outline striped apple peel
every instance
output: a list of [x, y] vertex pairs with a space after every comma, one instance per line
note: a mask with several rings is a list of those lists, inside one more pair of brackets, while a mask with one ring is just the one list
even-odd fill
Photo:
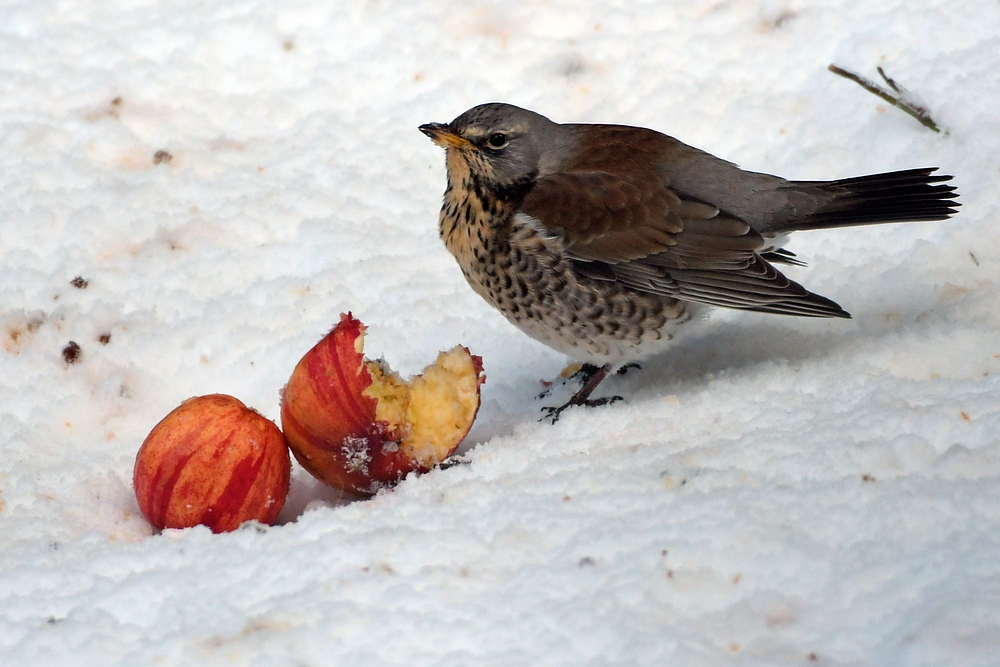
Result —
[[281, 424], [292, 453], [306, 470], [331, 487], [368, 496], [396, 484], [408, 474], [427, 472], [452, 454], [466, 436], [477, 415], [480, 402], [480, 387], [485, 381], [481, 359], [461, 345], [439, 354], [436, 362], [406, 382], [383, 362], [364, 359], [364, 325], [347, 312], [334, 329], [301, 358], [282, 394]]
[[233, 530], [249, 519], [272, 525], [283, 506], [289, 489], [290, 458], [284, 436], [275, 424], [233, 397], [220, 393], [186, 400], [156, 425], [144, 441], [137, 455], [133, 473], [134, 488], [141, 511], [156, 528], [185, 528], [203, 524], [216, 533]]

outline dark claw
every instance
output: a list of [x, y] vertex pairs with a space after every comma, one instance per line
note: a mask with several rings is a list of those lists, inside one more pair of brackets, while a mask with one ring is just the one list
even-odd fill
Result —
[[634, 369], [641, 370], [641, 365], [634, 362], [630, 362], [620, 367], [616, 372], [617, 375], [625, 375], [630, 369]]
[[557, 422], [563, 410], [570, 406], [567, 404], [559, 407], [542, 407], [541, 410], [545, 414], [537, 421], [541, 422], [550, 419], [550, 423], [553, 424]]
[[568, 403], [558, 407], [544, 407], [540, 409], [545, 414], [537, 421], [542, 422], [548, 419], [550, 424], [555, 424], [559, 419], [563, 411], [572, 405]]
[[622, 396], [615, 395], [613, 396], [605, 397], [597, 399], [589, 399], [581, 404], [587, 407], [598, 407], [606, 405], [611, 405], [617, 402], [624, 400]]
[[540, 410], [545, 413], [538, 421], [543, 421], [549, 418], [551, 424], [557, 423], [563, 411], [570, 407], [578, 405], [585, 407], [599, 407], [616, 403], [624, 400], [622, 396], [612, 396], [595, 399], [588, 399], [580, 401], [575, 401], [572, 399], [564, 405], [557, 407], [544, 407]]

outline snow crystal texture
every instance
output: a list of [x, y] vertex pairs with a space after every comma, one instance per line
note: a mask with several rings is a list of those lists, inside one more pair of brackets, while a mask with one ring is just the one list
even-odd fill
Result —
[[[705, 0], [656, 2], [458, 2], [175, 0], [110, 2], [6, 0], [0, 11], [0, 665], [512, 666], [699, 665], [998, 665], [1000, 659], [1000, 2], [981, 0]], [[810, 264], [787, 273], [850, 310], [854, 320], [820, 321], [716, 310], [673, 349], [601, 388], [627, 399], [607, 408], [569, 410], [555, 426], [538, 422], [540, 381], [555, 379], [568, 360], [521, 335], [471, 291], [437, 237], [436, 219], [444, 182], [443, 154], [415, 129], [420, 123], [449, 120], [474, 104], [499, 100], [532, 108], [558, 121], [611, 122], [653, 127], [753, 170], [800, 179], [825, 179], [933, 165], [955, 175], [963, 206], [953, 221], [798, 234], [789, 247]], [[348, 310], [370, 326], [366, 349], [409, 375], [458, 342], [483, 357], [488, 378], [479, 419], [463, 449], [467, 463], [414, 478], [365, 502], [341, 498], [296, 467], [280, 525], [214, 535], [204, 528], [158, 533], [141, 516], [131, 488], [132, 462], [145, 435], [161, 417], [190, 395], [227, 392], [276, 420], [280, 390], [300, 356]], [[873, 78], [879, 65], [925, 105], [943, 130], [939, 135], [826, 68], [830, 62]], [[573, 389], [556, 384], [552, 401]]]

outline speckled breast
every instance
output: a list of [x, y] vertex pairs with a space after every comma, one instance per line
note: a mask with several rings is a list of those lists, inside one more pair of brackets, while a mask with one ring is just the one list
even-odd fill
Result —
[[614, 281], [596, 280], [576, 273], [560, 239], [546, 234], [523, 215], [511, 216], [496, 226], [483, 215], [449, 221], [447, 205], [442, 211], [442, 236], [473, 289], [502, 313], [511, 322], [529, 336], [577, 360], [598, 364], [627, 362], [648, 356], [666, 347], [679, 326], [691, 318], [690, 304], [668, 297], [636, 292]]

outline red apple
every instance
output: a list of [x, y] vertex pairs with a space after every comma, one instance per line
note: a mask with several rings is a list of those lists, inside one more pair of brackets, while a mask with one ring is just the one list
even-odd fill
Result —
[[293, 454], [307, 471], [334, 488], [361, 494], [374, 494], [381, 488], [394, 485], [410, 472], [426, 472], [451, 455], [468, 433], [479, 409], [481, 384], [485, 381], [480, 358], [461, 345], [438, 355], [437, 361], [407, 383], [382, 360], [370, 361], [363, 357], [365, 327], [347, 312], [336, 327], [300, 360], [282, 394], [281, 424]]
[[285, 503], [289, 486], [290, 458], [284, 436], [275, 424], [231, 396], [215, 394], [188, 399], [158, 423], [144, 441], [137, 455], [133, 476], [134, 489], [140, 508], [149, 521], [158, 528], [183, 528], [201, 524], [216, 532], [232, 531], [248, 519], [272, 524]]

